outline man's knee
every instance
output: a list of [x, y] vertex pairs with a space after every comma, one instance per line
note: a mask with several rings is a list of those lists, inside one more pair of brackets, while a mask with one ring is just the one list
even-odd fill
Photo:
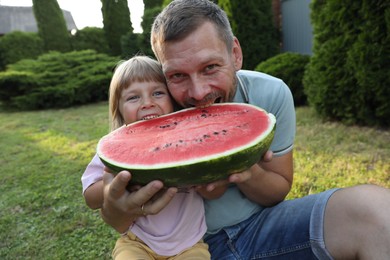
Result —
[[355, 256], [360, 256], [364, 258], [362, 254], [366, 254], [375, 248], [379, 252], [385, 248], [390, 246], [390, 213], [390, 190], [374, 185], [360, 185], [354, 187], [346, 188], [338, 191], [330, 198], [325, 212], [324, 229], [326, 247], [328, 248], [330, 253], [336, 258], [349, 258]]

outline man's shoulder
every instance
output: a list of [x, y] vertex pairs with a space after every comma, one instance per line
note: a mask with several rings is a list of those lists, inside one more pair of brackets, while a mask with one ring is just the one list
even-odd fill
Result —
[[265, 97], [266, 96], [270, 97], [273, 96], [280, 96], [281, 93], [287, 93], [290, 91], [287, 85], [282, 80], [271, 75], [256, 71], [241, 70], [237, 72], [238, 84], [238, 88], [245, 92], [245, 95], [253, 96], [252, 95]]
[[277, 84], [279, 84], [283, 81], [282, 80], [278, 78], [262, 72], [257, 71], [245, 70], [240, 70], [237, 73], [237, 75], [240, 79], [244, 79], [250, 81], [264, 81], [273, 82]]

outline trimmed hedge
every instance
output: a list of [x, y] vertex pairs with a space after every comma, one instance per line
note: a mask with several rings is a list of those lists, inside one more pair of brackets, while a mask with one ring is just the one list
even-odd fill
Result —
[[339, 120], [348, 124], [390, 126], [390, 101], [389, 53], [390, 39], [389, 35], [390, 25], [390, 5], [388, 1], [382, 0], [345, 1], [333, 0], [326, 1], [314, 0], [311, 5], [312, 10], [311, 15], [314, 33], [314, 39], [313, 54], [304, 76], [304, 88], [308, 98], [309, 104], [313, 106], [320, 115], [327, 118]]
[[310, 56], [297, 53], [285, 52], [286, 53], [279, 54], [264, 61], [257, 65], [255, 69], [257, 71], [263, 72], [278, 78], [282, 79], [289, 87], [293, 95], [295, 106], [301, 106], [307, 104], [307, 98], [304, 92], [302, 80], [306, 66], [310, 60]]
[[4, 70], [8, 64], [12, 64], [22, 59], [33, 59], [44, 53], [43, 41], [38, 35], [37, 33], [28, 32], [14, 31], [7, 34], [0, 38], [0, 70]]
[[107, 100], [109, 86], [114, 69], [119, 59], [104, 54], [100, 54], [92, 50], [81, 51], [65, 53], [53, 52], [40, 56], [37, 60], [22, 60], [14, 64], [10, 65], [8, 70], [0, 73], [0, 99], [3, 105], [9, 108], [26, 110], [35, 109], [61, 108], [93, 102]]

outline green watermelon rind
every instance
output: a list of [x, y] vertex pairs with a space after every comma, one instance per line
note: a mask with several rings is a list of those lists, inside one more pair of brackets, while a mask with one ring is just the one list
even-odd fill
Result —
[[263, 156], [270, 146], [274, 137], [276, 122], [274, 115], [267, 113], [271, 121], [271, 126], [268, 132], [263, 133], [255, 142], [239, 151], [234, 151], [232, 154], [215, 156], [206, 160], [186, 164], [169, 166], [168, 167], [152, 169], [152, 168], [145, 169], [141, 168], [129, 168], [123, 165], [115, 165], [111, 162], [104, 159], [104, 156], [99, 155], [102, 163], [116, 173], [126, 170], [132, 173], [132, 183], [144, 185], [154, 180], [159, 180], [163, 181], [164, 185], [168, 187], [182, 187], [203, 184], [226, 178], [231, 174], [244, 171], [250, 168], [251, 166], [260, 161]]

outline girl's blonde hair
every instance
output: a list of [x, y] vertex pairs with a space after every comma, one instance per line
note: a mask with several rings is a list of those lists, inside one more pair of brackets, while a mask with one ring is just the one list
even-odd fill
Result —
[[152, 81], [159, 82], [166, 84], [166, 80], [162, 71], [161, 64], [155, 60], [147, 56], [135, 56], [125, 61], [120, 61], [116, 67], [114, 74], [111, 80], [109, 91], [109, 111], [110, 131], [114, 130], [120, 127], [125, 124], [124, 119], [119, 110], [119, 103], [121, 95], [123, 90], [129, 87], [132, 83], [137, 82], [148, 82]]

